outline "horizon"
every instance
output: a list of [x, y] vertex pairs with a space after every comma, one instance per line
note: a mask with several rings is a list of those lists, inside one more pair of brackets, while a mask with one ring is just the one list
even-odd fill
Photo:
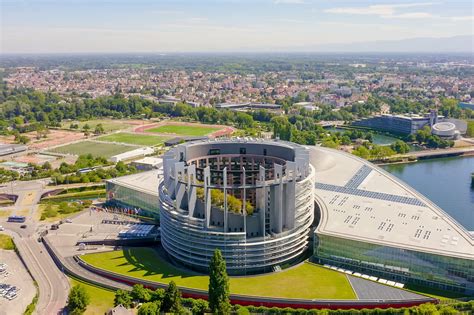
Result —
[[[352, 2], [343, 0], [331, 1], [297, 0], [229, 0], [221, 1], [205, 0], [198, 3], [188, 0], [177, 1], [162, 0], [158, 1], [142, 0], [131, 2], [124, 0], [115, 1], [37, 0], [16, 1], [8, 0], [2, 2], [1, 54], [115, 53], [206, 53], [211, 52], [226, 53], [357, 52], [364, 51], [366, 43], [370, 46], [366, 52], [376, 51], [411, 52], [456, 51], [473, 52], [474, 8], [472, 2], [463, 0], [454, 3], [447, 1], [425, 2], [376, 0]], [[470, 37], [467, 41], [450, 43], [451, 38]], [[434, 43], [435, 40], [446, 40], [446, 43]]]

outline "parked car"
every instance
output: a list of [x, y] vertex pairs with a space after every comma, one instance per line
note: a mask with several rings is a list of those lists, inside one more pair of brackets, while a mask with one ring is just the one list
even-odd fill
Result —
[[27, 225], [24, 224], [20, 226], [20, 228], [25, 229], [27, 228]]

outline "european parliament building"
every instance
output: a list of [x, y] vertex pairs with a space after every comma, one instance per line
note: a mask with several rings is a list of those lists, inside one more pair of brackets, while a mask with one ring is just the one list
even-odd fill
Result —
[[[173, 262], [200, 271], [206, 271], [212, 253], [217, 247], [222, 251], [229, 273], [234, 275], [251, 274], [275, 271], [308, 258], [312, 261], [401, 283], [422, 285], [462, 292], [474, 292], [474, 237], [461, 225], [428, 199], [387, 172], [364, 160], [345, 152], [314, 146], [303, 146], [284, 141], [255, 139], [218, 139], [189, 142], [172, 147], [163, 157], [163, 167], [156, 176], [154, 184], [145, 184], [156, 192], [156, 206], [150, 205], [154, 212], [159, 215], [162, 246]], [[122, 201], [132, 201], [133, 191], [115, 189], [116, 194], [122, 194]], [[123, 184], [119, 185], [133, 190], [133, 185]], [[144, 191], [142, 184], [139, 190]]]

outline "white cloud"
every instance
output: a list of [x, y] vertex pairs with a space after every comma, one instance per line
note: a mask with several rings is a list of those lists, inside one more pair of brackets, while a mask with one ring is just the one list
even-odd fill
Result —
[[398, 10], [423, 6], [430, 6], [434, 3], [430, 2], [419, 2], [421, 3], [399, 4], [373, 5], [362, 7], [343, 7], [326, 9], [324, 12], [328, 13], [337, 14], [367, 15], [376, 15], [385, 18], [391, 18], [395, 17], [406, 18], [412, 18], [421, 17], [426, 18], [430, 13], [421, 12], [409, 13], [397, 14]]
[[474, 21], [474, 16], [453, 16], [455, 17], [450, 17], [451, 20], [456, 21]]
[[408, 19], [422, 19], [431, 18], [435, 18], [437, 17], [429, 13], [423, 12], [414, 12], [412, 13], [406, 13], [395, 15], [385, 16], [383, 17], [389, 18]]

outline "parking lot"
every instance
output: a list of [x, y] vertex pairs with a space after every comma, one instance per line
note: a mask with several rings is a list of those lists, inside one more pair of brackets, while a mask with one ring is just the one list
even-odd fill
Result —
[[0, 315], [11, 315], [22, 314], [28, 305], [29, 305], [37, 292], [32, 279], [22, 262], [14, 251], [0, 250]]
[[58, 229], [48, 231], [47, 238], [63, 257], [72, 256], [81, 253], [86, 253], [90, 251], [94, 252], [107, 249], [101, 246], [93, 246], [94, 248], [89, 248], [84, 251], [79, 251], [79, 247], [75, 246], [82, 241], [117, 239], [121, 231], [125, 229], [124, 225], [114, 224], [103, 224], [104, 221], [124, 220], [134, 222], [139, 221], [123, 215], [110, 213], [93, 211], [86, 211], [71, 219], [67, 224], [66, 222], [58, 226]]

